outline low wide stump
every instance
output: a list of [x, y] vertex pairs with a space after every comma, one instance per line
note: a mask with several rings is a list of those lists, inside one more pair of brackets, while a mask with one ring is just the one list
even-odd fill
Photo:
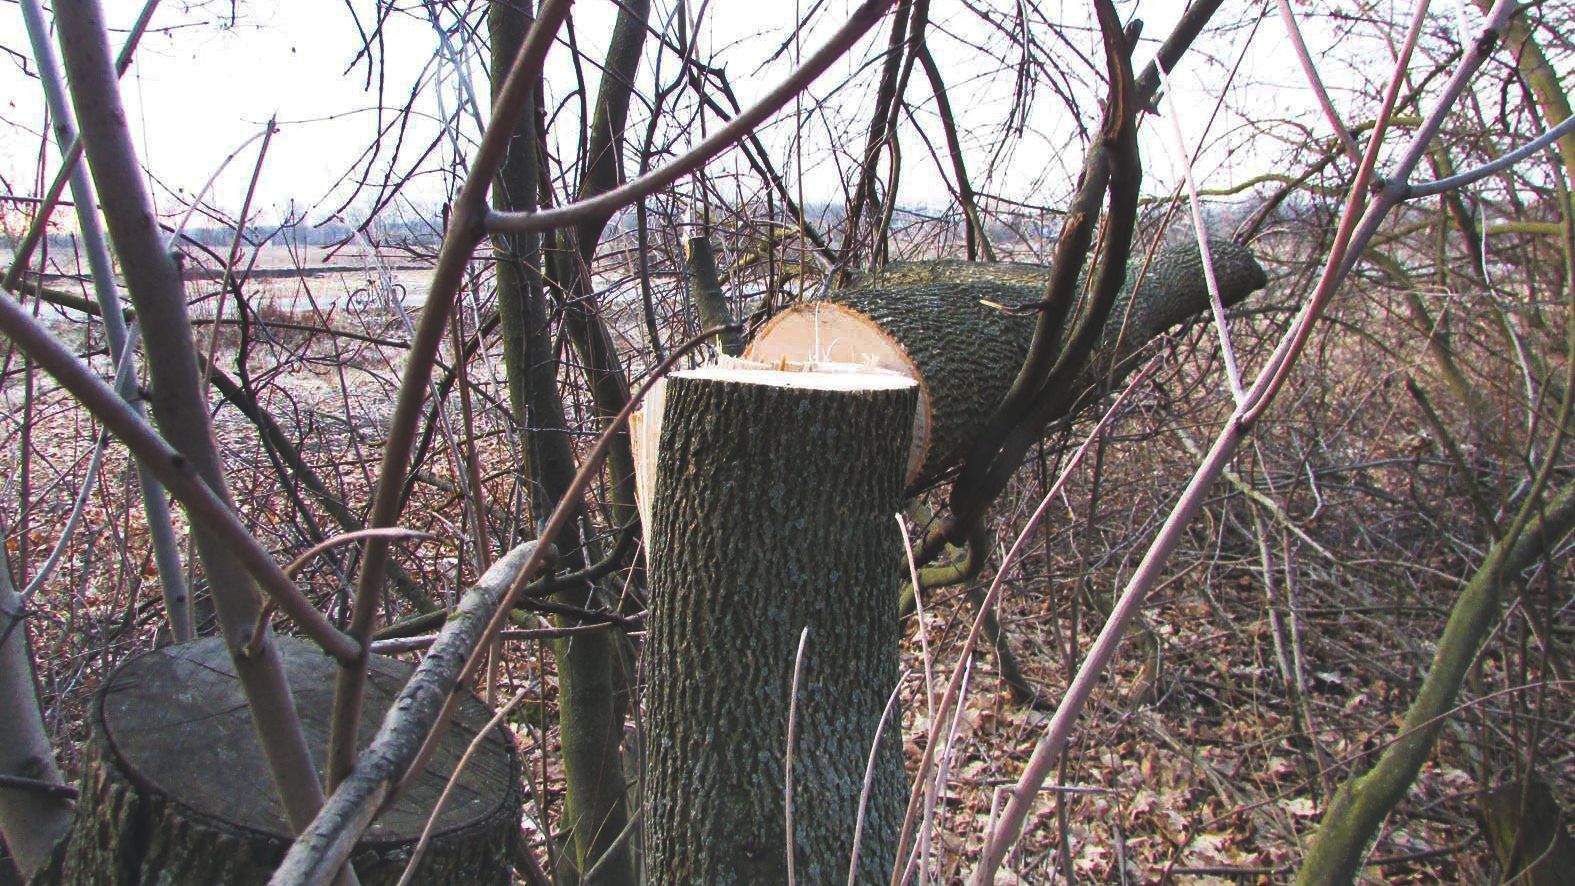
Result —
[[[92, 739], [86, 747], [82, 792], [73, 829], [36, 882], [115, 884], [264, 884], [285, 855], [292, 839], [255, 737], [250, 716], [223, 640], [208, 638], [155, 650], [124, 663], [99, 692], [92, 713]], [[466, 767], [439, 817], [413, 882], [432, 884], [508, 884], [523, 795], [520, 758], [512, 740], [501, 727], [488, 735]], [[490, 712], [478, 699], [464, 697], [445, 737], [414, 786], [372, 825], [351, 859], [363, 885], [397, 882], [441, 791], [465, 749], [490, 720]], [[321, 762], [325, 753], [336, 666], [332, 660], [307, 642], [279, 637], [278, 642], [310, 747]], [[360, 740], [363, 747], [414, 668], [409, 663], [372, 656]]]

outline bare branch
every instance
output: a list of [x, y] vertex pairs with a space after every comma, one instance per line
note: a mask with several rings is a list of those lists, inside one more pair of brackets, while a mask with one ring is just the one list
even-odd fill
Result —
[[604, 194], [564, 206], [525, 213], [490, 211], [483, 223], [487, 232], [521, 234], [577, 225], [584, 220], [609, 213], [656, 192], [698, 169], [713, 157], [732, 145], [787, 104], [857, 42], [881, 17], [892, 0], [866, 0], [855, 11], [844, 26], [800, 67], [756, 104], [741, 113], [685, 154], [639, 178]]
[[329, 882], [346, 863], [357, 842], [378, 814], [395, 799], [400, 784], [435, 731], [441, 729], [440, 717], [462, 685], [461, 673], [474, 656], [486, 624], [499, 607], [510, 587], [531, 576], [525, 570], [542, 559], [533, 556], [538, 544], [532, 540], [519, 545], [498, 560], [465, 595], [416, 670], [391, 705], [374, 739], [312, 822], [301, 833], [269, 882], [273, 884], [319, 884]]
[[[494, 105], [492, 118], [452, 212], [424, 309], [406, 362], [378, 476], [368, 528], [392, 527], [398, 519], [411, 449], [433, 365], [468, 262], [481, 236], [488, 189], [504, 158], [514, 122], [531, 96], [553, 39], [569, 12], [569, 0], [548, 0], [532, 27]], [[347, 774], [355, 758], [354, 742], [363, 696], [366, 664], [364, 658], [341, 670], [330, 734], [328, 773], [330, 787]], [[370, 641], [380, 603], [389, 541], [371, 537], [365, 546], [349, 632], [363, 647]]]
[[[1424, 125], [1416, 135], [1381, 196], [1357, 223], [1383, 140], [1384, 124], [1393, 108], [1427, 4], [1420, 2], [1407, 42], [1398, 58], [1377, 129], [1350, 190], [1344, 218], [1316, 292], [1222, 429], [1127, 584], [1043, 734], [1020, 780], [1008, 792], [1008, 805], [991, 831], [973, 882], [988, 883], [1020, 833], [1033, 799], [1060, 757], [1080, 713], [1148, 593], [1157, 582], [1184, 529], [1201, 508], [1206, 494], [1274, 397], [1307, 340], [1312, 325], [1394, 204], [1385, 197], [1399, 193], [1438, 127]], [[1481, 35], [1457, 69], [1449, 87], [1439, 99], [1428, 120], [1441, 121], [1466, 84], [1494, 48], [1515, 5], [1514, 0], [1498, 0]]]

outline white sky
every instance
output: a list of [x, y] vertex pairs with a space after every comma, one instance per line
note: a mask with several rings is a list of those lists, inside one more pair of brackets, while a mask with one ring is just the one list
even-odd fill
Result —
[[[337, 183], [371, 139], [378, 120], [376, 93], [366, 90], [366, 63], [346, 71], [359, 43], [350, 11], [336, 0], [258, 0], [240, 3], [236, 26], [228, 24], [229, 3], [164, 0], [122, 86], [142, 161], [164, 186], [192, 193], [274, 113], [282, 125], [270, 148], [256, 204], [274, 218], [292, 201], [318, 221], [349, 191]], [[933, 0], [931, 39], [961, 121], [975, 187], [1015, 199], [1056, 202], [1070, 188], [1081, 161], [1081, 147], [1062, 150], [1071, 122], [1051, 91], [1041, 88], [1024, 140], [993, 169], [988, 165], [1013, 93], [1013, 68], [992, 56], [1007, 44], [954, 0]], [[1222, 94], [1233, 109], [1252, 108], [1262, 124], [1289, 117], [1326, 132], [1305, 88], [1277, 17], [1260, 26], [1233, 84], [1227, 78], [1252, 33], [1250, 26], [1205, 35], [1200, 52], [1189, 55], [1174, 78], [1187, 144], [1196, 147], [1213, 104]], [[836, 200], [840, 192], [837, 150], [844, 160], [861, 143], [866, 114], [852, 99], [869, 100], [877, 67], [868, 63], [886, 43], [883, 27], [811, 88], [827, 112], [803, 126], [803, 188], [809, 200]], [[796, 4], [766, 0], [711, 0], [701, 32], [701, 52], [726, 68], [745, 105], [785, 75], [792, 54], [762, 68], [758, 62], [790, 37]], [[14, 57], [0, 62], [0, 168], [15, 193], [31, 194], [35, 184], [43, 103], [37, 86]], [[384, 33], [387, 102], [397, 106], [437, 52], [437, 41], [418, 4], [391, 18]], [[1232, 112], [1215, 123], [1197, 173], [1202, 187], [1222, 186], [1273, 166], [1273, 155], [1243, 153], [1247, 122]], [[903, 203], [943, 205], [947, 196], [924, 144], [913, 137], [903, 144]], [[1170, 124], [1153, 120], [1142, 129], [1147, 191], [1169, 190], [1179, 178]], [[410, 125], [401, 170], [438, 135], [435, 115], [455, 106], [459, 88], [452, 78], [416, 103], [425, 117]], [[1146, 24], [1136, 66], [1144, 66], [1184, 5], [1177, 0], [1119, 3], [1124, 20], [1138, 14]], [[581, 0], [575, 7], [577, 38], [593, 53], [605, 42], [614, 8], [610, 0]], [[228, 169], [209, 199], [223, 208], [238, 209], [257, 152], [254, 144]], [[779, 168], [794, 174], [791, 108], [762, 133]], [[0, 46], [23, 53], [28, 45], [17, 5], [0, 3]], [[801, 37], [804, 54], [813, 51], [852, 5], [850, 0], [829, 0], [820, 27]], [[105, 0], [116, 49], [142, 0]], [[922, 116], [939, 150], [945, 147], [929, 113], [929, 86], [916, 69], [907, 96], [927, 106]], [[1096, 30], [1088, 26], [1062, 30], [1080, 51], [1099, 61]], [[1087, 0], [1041, 0], [1046, 14], [1087, 15]], [[410, 192], [429, 206], [443, 199], [438, 176], [428, 176]], [[560, 98], [571, 83], [561, 46], [548, 76]], [[477, 90], [486, 95], [485, 67], [475, 47], [467, 59]], [[1230, 23], [1261, 4], [1230, 4], [1216, 18]], [[713, 175], [746, 167], [735, 154], [712, 162]], [[175, 198], [155, 187], [161, 210], [173, 210]], [[656, 0], [653, 21], [668, 16], [673, 3]], [[1095, 103], [1087, 101], [1084, 126], [1097, 126]], [[364, 22], [372, 19], [371, 3], [353, 0]], [[631, 114], [631, 133], [643, 133], [645, 114]], [[477, 128], [467, 117], [458, 137], [473, 140]], [[1331, 77], [1362, 76], [1360, 71], [1343, 72], [1327, 57]], [[557, 133], [567, 140], [578, 133], [568, 117]], [[58, 160], [51, 148], [43, 176], [52, 175]], [[447, 161], [453, 145], [445, 143], [433, 157]], [[649, 74], [654, 41], [646, 41], [645, 66]], [[1035, 36], [1053, 40], [1046, 28]]]

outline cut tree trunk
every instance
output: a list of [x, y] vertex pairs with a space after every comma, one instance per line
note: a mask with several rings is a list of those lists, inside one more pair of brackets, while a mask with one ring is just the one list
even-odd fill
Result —
[[[93, 737], [86, 747], [82, 792], [72, 830], [36, 882], [80, 884], [265, 884], [293, 840], [276, 799], [224, 641], [210, 638], [164, 648], [132, 659], [116, 671], [96, 698], [92, 713]], [[508, 884], [522, 798], [521, 764], [513, 742], [501, 728], [488, 735], [466, 767], [440, 815], [413, 881], [421, 883]], [[465, 697], [442, 743], [412, 787], [371, 826], [352, 859], [362, 884], [395, 883], [462, 752], [491, 718], [477, 699]], [[307, 642], [281, 637], [278, 644], [314, 756], [324, 759], [335, 663]], [[414, 669], [406, 662], [372, 656], [360, 741], [369, 741], [389, 703]]]
[[[929, 485], [958, 463], [1011, 385], [1027, 353], [1037, 317], [1031, 307], [1042, 300], [1051, 268], [1027, 264], [942, 261], [894, 264], [823, 301], [800, 304], [778, 314], [757, 333], [743, 356], [760, 362], [821, 360], [870, 364], [908, 375], [920, 383], [919, 408], [915, 418], [913, 451], [905, 483], [910, 491]], [[1196, 242], [1160, 249], [1134, 291], [1144, 265], [1137, 261], [1076, 387], [1092, 389], [1123, 374], [1136, 350], [1167, 329], [1209, 309], [1209, 298], [1203, 266]], [[1266, 284], [1267, 276], [1247, 248], [1226, 240], [1210, 240], [1210, 250], [1223, 304], [1232, 306]], [[1000, 307], [1026, 306], [1026, 311], [1006, 313]]]
[[[867, 766], [874, 760], [857, 866], [859, 882], [884, 881], [891, 868], [907, 794], [900, 753], [900, 718], [895, 706], [879, 726], [898, 679], [898, 624], [892, 613], [901, 540], [896, 520], [916, 398], [914, 382], [895, 374], [858, 368], [841, 372], [709, 367], [670, 376], [643, 428], [659, 445], [641, 452], [643, 465], [653, 469], [649, 556], [651, 599], [646, 664], [649, 737], [645, 797], [647, 881], [657, 884], [788, 882], [786, 770], [790, 757], [796, 878], [807, 884], [847, 879]], [[796, 698], [796, 738], [789, 750], [788, 724], [799, 638], [807, 629]]]

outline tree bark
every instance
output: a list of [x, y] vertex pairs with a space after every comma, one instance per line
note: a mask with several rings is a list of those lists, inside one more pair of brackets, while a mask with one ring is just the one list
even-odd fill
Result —
[[847, 877], [867, 764], [874, 766], [857, 867], [860, 882], [882, 879], [889, 872], [906, 797], [896, 710], [875, 737], [898, 677], [897, 626], [890, 607], [896, 592], [897, 522], [916, 389], [909, 380], [881, 372], [799, 373], [711, 368], [676, 374], [667, 381], [661, 398], [649, 558], [652, 594], [646, 664], [649, 735], [645, 798], [647, 880], [655, 884], [787, 882], [785, 802], [789, 712], [801, 632], [808, 630], [796, 700], [796, 740], [791, 752], [795, 868], [799, 882], [837, 882]]
[[[234, 668], [220, 639], [209, 638], [164, 648], [130, 660], [111, 677], [93, 705], [93, 737], [86, 747], [82, 793], [72, 831], [35, 882], [83, 884], [265, 884], [293, 841], [259, 752]], [[511, 739], [501, 729], [489, 736], [461, 776], [456, 792], [444, 809], [414, 879], [422, 883], [508, 883], [523, 794], [520, 759]], [[351, 859], [363, 884], [395, 883], [458, 757], [491, 716], [472, 696], [463, 700], [452, 728], [410, 790], [372, 825]], [[335, 665], [304, 641], [280, 637], [278, 646], [305, 719], [304, 725], [315, 759], [323, 759]], [[405, 662], [373, 656], [361, 741], [366, 741], [413, 668]]]

